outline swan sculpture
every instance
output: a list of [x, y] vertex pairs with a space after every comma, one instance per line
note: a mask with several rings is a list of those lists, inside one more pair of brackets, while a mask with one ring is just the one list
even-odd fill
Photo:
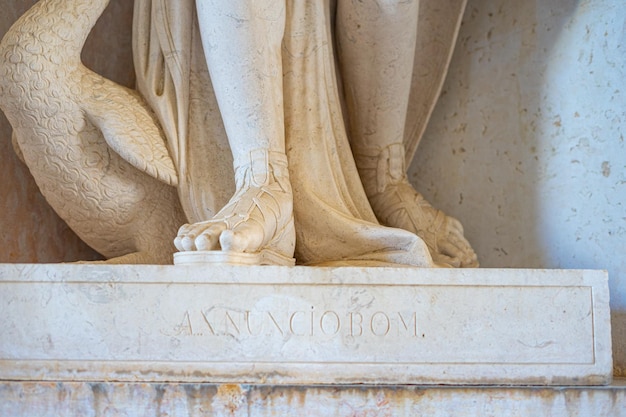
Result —
[[9, 30], [0, 43], [0, 106], [13, 128], [13, 141], [17, 152], [28, 167], [44, 197], [64, 221], [89, 245], [114, 263], [170, 263], [175, 249], [172, 243], [179, 226], [186, 222], [176, 191], [177, 175], [158, 124], [148, 107], [137, 93], [102, 77], [85, 67], [80, 60], [80, 54], [88, 34], [108, 4], [109, 0], [41, 0], [22, 16]]

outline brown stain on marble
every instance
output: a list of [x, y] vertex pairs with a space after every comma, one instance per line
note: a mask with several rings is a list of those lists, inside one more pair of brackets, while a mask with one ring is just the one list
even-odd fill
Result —
[[213, 407], [216, 411], [221, 410], [227, 411], [230, 415], [234, 416], [239, 414], [238, 411], [247, 406], [247, 392], [240, 385], [232, 384], [226, 384], [222, 385], [219, 385], [217, 389], [217, 393], [213, 399], [212, 404]]

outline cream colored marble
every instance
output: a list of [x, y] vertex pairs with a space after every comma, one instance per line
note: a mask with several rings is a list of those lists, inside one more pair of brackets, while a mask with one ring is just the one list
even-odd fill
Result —
[[429, 200], [447, 213], [459, 218], [484, 267], [587, 268], [608, 270], [613, 314], [614, 357], [622, 373], [626, 368], [626, 256], [626, 234], [624, 210], [626, 204], [626, 150], [624, 113], [626, 98], [623, 88], [626, 70], [623, 3], [617, 0], [516, 2], [507, 0], [470, 0], [441, 98], [438, 103], [409, 174], [410, 180]]
[[[484, 267], [588, 267], [609, 269], [613, 310], [614, 356], [621, 371], [626, 367], [624, 296], [623, 272], [624, 257], [615, 255], [624, 245], [624, 234], [618, 226], [623, 206], [624, 171], [615, 168], [624, 154], [624, 143], [610, 138], [619, 137], [622, 125], [614, 120], [616, 97], [613, 89], [624, 77], [624, 65], [613, 60], [621, 40], [620, 2], [604, 0], [592, 4], [553, 0], [540, 3], [472, 0], [469, 4], [444, 93], [409, 175], [410, 181], [436, 206], [460, 219]], [[54, 262], [93, 258], [98, 255], [88, 249], [52, 211], [38, 191], [26, 167], [17, 160], [10, 146], [11, 129], [4, 117], [0, 115], [0, 166], [1, 246], [0, 259], [4, 262]], [[129, 87], [133, 85], [130, 33], [133, 5], [125, 0], [113, 0], [87, 41], [83, 56], [86, 66]], [[30, 0], [5, 0], [0, 18], [0, 35], [36, 1]], [[570, 157], [570, 138], [582, 132], [590, 139], [576, 147], [576, 164]], [[438, 52], [422, 63], [418, 75], [435, 71], [432, 58], [447, 55]], [[523, 126], [540, 126], [536, 129], [520, 129], [518, 114], [510, 109], [530, 109]], [[576, 100], [582, 89], [570, 89], [572, 76], [589, 97], [602, 96], [593, 100]], [[604, 177], [603, 161], [610, 161], [610, 177]], [[551, 82], [543, 83], [545, 68], [549, 68]], [[214, 164], [215, 155], [208, 154], [205, 164]], [[586, 200], [583, 208], [578, 207], [581, 192]], [[423, 83], [423, 88], [434, 88], [436, 83]], [[431, 46], [444, 48], [445, 42], [437, 42]], [[559, 76], [566, 66], [568, 77]], [[607, 83], [594, 82], [600, 75]], [[568, 210], [553, 210], [565, 204]], [[561, 127], [554, 124], [559, 114]], [[577, 112], [566, 110], [572, 104]], [[436, 8], [448, 3], [436, 2]]]
[[[430, 267], [434, 262], [458, 266], [477, 266], [476, 256], [464, 237], [460, 223], [429, 205], [406, 181], [405, 160], [410, 159], [438, 94], [465, 2], [448, 0], [443, 7], [425, 7], [418, 26], [418, 1], [385, 3], [382, 14], [375, 2], [336, 2], [336, 9], [327, 2], [202, 2], [195, 12], [193, 0], [166, 4], [145, 0], [135, 3], [135, 60], [138, 71], [138, 88], [155, 109], [168, 138], [181, 179], [179, 190], [185, 211], [192, 224], [181, 227], [175, 245], [186, 254], [176, 257], [176, 263], [243, 259], [247, 262], [293, 263], [293, 255], [300, 264], [343, 263], [396, 263]], [[416, 72], [432, 54], [431, 70]], [[380, 226], [377, 222], [404, 229], [419, 236]], [[335, 33], [330, 33], [333, 20], [337, 23]], [[225, 177], [235, 177], [235, 187]], [[441, 35], [434, 42], [431, 31]], [[335, 62], [334, 42], [339, 45]], [[433, 46], [442, 41], [446, 47]], [[427, 94], [411, 94], [418, 90]]]
[[89, 71], [81, 62], [80, 55], [86, 37], [109, 1], [93, 1], [53, 2], [44, 0], [39, 2], [20, 18], [4, 36], [0, 45], [0, 106], [11, 123], [16, 152], [28, 166], [46, 200], [80, 237], [96, 250], [118, 263], [171, 263], [172, 241], [177, 228], [184, 220], [175, 189], [177, 175], [156, 122], [148, 109], [137, 94]]
[[69, 265], [1, 265], [0, 270], [0, 379], [22, 380], [167, 381], [288, 384], [348, 383], [397, 384], [609, 384], [612, 370], [607, 278], [603, 271], [529, 270], [471, 270], [400, 268], [216, 267]]
[[626, 382], [622, 380], [609, 387], [558, 387], [548, 388], [526, 387], [436, 387], [414, 386], [383, 387], [365, 386], [331, 387], [284, 387], [190, 384], [88, 383], [26, 383], [10, 382], [0, 383], [0, 414], [8, 416], [35, 415], [41, 417], [130, 416], [144, 417], [171, 416], [184, 417], [217, 416], [242, 417], [283, 416], [324, 417], [328, 416], [345, 417], [363, 416], [374, 417], [403, 417], [407, 416], [458, 417], [513, 416], [554, 417], [626, 416]]
[[[27, 168], [16, 156], [11, 144], [12, 127], [0, 111], [0, 176], [3, 180], [0, 184], [0, 197], [2, 212], [0, 219], [0, 245], [3, 249], [0, 253], [0, 262], [53, 262], [98, 259], [103, 258], [80, 240], [46, 202], [37, 187]], [[126, 85], [133, 85], [134, 71], [123, 70], [124, 63], [132, 65], [132, 55], [130, 49], [130, 26], [132, 19], [124, 18], [124, 12], [133, 11], [118, 2], [105, 12], [93, 34], [87, 42], [88, 47], [84, 54], [84, 59], [87, 65]], [[3, 11], [0, 15], [0, 38], [4, 35], [13, 23], [37, 1], [31, 0], [3, 1]], [[107, 36], [106, 42], [102, 42], [99, 35], [104, 24], [109, 32], [115, 26], [115, 34]], [[100, 54], [110, 57], [105, 62], [100, 58]], [[128, 37], [127, 48], [122, 41], [124, 37]], [[117, 59], [109, 59], [113, 55]]]
[[[458, 221], [433, 208], [407, 183], [405, 146], [413, 150], [420, 136], [405, 135], [416, 55], [435, 51], [418, 40], [418, 1], [387, 3], [382, 14], [374, 3], [327, 2], [303, 3], [201, 3], [194, 14], [192, 2], [137, 2], [135, 9], [135, 54], [139, 88], [155, 111], [168, 141], [166, 149], [158, 124], [141, 97], [84, 68], [79, 57], [87, 35], [109, 0], [77, 0], [62, 3], [41, 0], [18, 20], [3, 38], [0, 53], [2, 60], [2, 107], [14, 129], [13, 140], [18, 155], [26, 162], [48, 202], [90, 246], [119, 263], [169, 262], [171, 230], [184, 222], [174, 186], [178, 184], [183, 206], [193, 224], [181, 226], [175, 244], [182, 252], [199, 251], [204, 261], [222, 263], [244, 258], [246, 263], [294, 264], [294, 252], [299, 263], [393, 263], [430, 267], [436, 263], [457, 266], [477, 266], [476, 258]], [[188, 149], [192, 80], [210, 74], [210, 90], [199, 92], [206, 119], [219, 121], [233, 156], [235, 188], [228, 203], [206, 206], [205, 193], [212, 204], [231, 184], [232, 175], [215, 177], [206, 165], [206, 153]], [[433, 29], [445, 22], [448, 45], [437, 69], [419, 81], [441, 85], [464, 4], [456, 0], [434, 19], [419, 17]], [[209, 127], [202, 136], [193, 134], [193, 141], [222, 143]], [[419, 96], [427, 117], [437, 96]], [[332, 22], [337, 21], [338, 63], [333, 52]], [[220, 113], [206, 118], [213, 95]], [[345, 126], [341, 107], [348, 109], [349, 129]], [[380, 226], [377, 221], [409, 231]], [[193, 164], [202, 166], [190, 175]]]

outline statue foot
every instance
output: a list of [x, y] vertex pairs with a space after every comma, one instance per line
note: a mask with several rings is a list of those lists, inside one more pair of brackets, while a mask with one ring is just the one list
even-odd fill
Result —
[[431, 206], [407, 181], [403, 180], [402, 182], [388, 185], [383, 192], [370, 197], [370, 202], [375, 213], [380, 222], [387, 226], [401, 228], [413, 232], [423, 239], [428, 247], [434, 262], [455, 267], [478, 267], [477, 256], [464, 236], [463, 227], [458, 220]]
[[259, 150], [251, 152], [251, 162], [236, 169], [236, 192], [228, 203], [210, 220], [193, 224], [183, 225], [180, 229], [174, 243], [180, 252], [175, 255], [175, 263], [277, 264], [282, 265], [294, 265], [295, 232], [293, 218], [293, 197], [288, 175], [286, 155], [279, 153]]
[[356, 155], [357, 166], [372, 208], [379, 221], [386, 226], [405, 229], [418, 235], [427, 245], [434, 262], [445, 266], [460, 267], [479, 267], [476, 254], [465, 237], [461, 223], [456, 219], [435, 208], [418, 193], [407, 180], [404, 160], [404, 147], [400, 144], [395, 144], [382, 149], [366, 151]]

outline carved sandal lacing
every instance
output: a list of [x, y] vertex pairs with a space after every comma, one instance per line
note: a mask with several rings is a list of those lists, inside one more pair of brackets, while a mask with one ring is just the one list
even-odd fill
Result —
[[[384, 148], [371, 148], [359, 149], [355, 155], [355, 159], [368, 198], [377, 218], [383, 225], [400, 228], [413, 232], [424, 240], [432, 254], [438, 254], [437, 237], [439, 232], [446, 219], [445, 213], [432, 207], [409, 183], [406, 174], [404, 146], [400, 143], [390, 145]], [[434, 219], [426, 213], [435, 211]], [[414, 210], [416, 204], [422, 210]]]
[[[184, 226], [192, 229], [197, 226], [208, 231], [213, 225], [220, 224], [226, 225], [219, 233], [219, 247], [211, 250], [183, 251], [175, 255], [175, 263], [182, 263], [216, 263], [293, 265], [295, 261], [293, 257], [295, 246], [295, 233], [293, 215], [293, 202], [286, 155], [282, 153], [256, 149], [249, 154], [249, 161], [235, 168], [236, 192], [230, 200], [210, 221]], [[260, 224], [261, 229], [253, 227], [248, 228], [244, 225]], [[196, 237], [200, 239], [205, 232], [200, 231]], [[184, 239], [184, 231], [182, 238], [179, 231], [179, 239]], [[255, 242], [249, 247], [249, 241]]]

